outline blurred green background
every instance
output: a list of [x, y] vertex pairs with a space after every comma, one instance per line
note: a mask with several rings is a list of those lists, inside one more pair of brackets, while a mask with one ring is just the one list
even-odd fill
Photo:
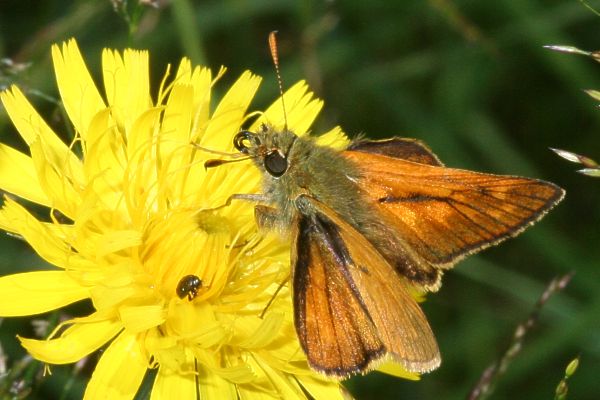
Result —
[[[560, 206], [524, 235], [462, 262], [445, 276], [442, 289], [423, 304], [440, 344], [443, 360], [441, 368], [414, 383], [375, 373], [351, 379], [346, 386], [358, 399], [464, 399], [485, 369], [504, 353], [518, 324], [525, 320], [550, 279], [574, 270], [573, 281], [542, 308], [539, 323], [527, 334], [521, 351], [498, 382], [492, 398], [551, 399], [569, 361], [580, 354], [580, 368], [569, 382], [569, 399], [599, 399], [600, 340], [600, 181], [576, 173], [577, 166], [557, 157], [547, 147], [563, 148], [600, 160], [600, 109], [581, 89], [600, 88], [600, 64], [585, 57], [548, 51], [542, 45], [567, 44], [590, 50], [600, 49], [600, 17], [576, 0], [536, 0], [320, 1], [262, 0], [202, 1], [180, 0], [155, 2], [155, 7], [106, 1], [0, 0], [0, 56], [13, 62], [2, 61], [0, 87], [17, 82], [50, 123], [62, 126], [49, 50], [51, 44], [75, 36], [94, 76], [99, 80], [101, 48], [149, 48], [155, 89], [167, 63], [176, 64], [183, 55], [216, 69], [223, 64], [229, 68], [225, 84], [248, 68], [265, 77], [253, 109], [268, 105], [277, 95], [276, 81], [266, 42], [268, 32], [278, 29], [282, 77], [287, 87], [304, 78], [325, 102], [325, 109], [313, 131], [320, 132], [339, 123], [349, 135], [364, 133], [372, 137], [406, 136], [424, 139], [447, 165], [489, 172], [525, 175], [550, 180], [566, 189], [567, 197]], [[30, 398], [80, 398], [91, 367], [83, 367], [74, 378], [71, 366], [53, 368], [53, 374], [36, 387]], [[14, 318], [2, 320], [0, 340], [5, 358], [0, 357], [0, 367], [16, 369], [23, 354], [14, 335], [34, 335], [30, 318]], [[0, 241], [0, 274], [31, 270], [42, 264], [21, 241], [5, 236]], [[16, 134], [4, 111], [0, 109], [1, 142], [17, 145]], [[600, 0], [588, 3], [600, 10]], [[0, 374], [0, 389], [7, 384]]]

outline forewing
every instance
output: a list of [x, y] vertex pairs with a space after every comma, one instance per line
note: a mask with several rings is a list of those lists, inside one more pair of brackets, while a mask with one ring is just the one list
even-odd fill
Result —
[[409, 243], [418, 254], [432, 264], [442, 267], [449, 267], [460, 257], [499, 242], [508, 237], [515, 235], [540, 218], [551, 208], [563, 198], [564, 191], [552, 183], [528, 178], [487, 174], [416, 163], [383, 155], [352, 151], [345, 151], [343, 155], [359, 165], [362, 175], [358, 183], [375, 208], [405, 242]]
[[403, 159], [409, 161], [425, 164], [443, 166], [442, 162], [438, 158], [427, 145], [417, 139], [405, 138], [399, 138], [395, 138], [380, 140], [360, 140], [350, 145], [346, 150], [358, 151], [368, 153], [384, 155], [390, 157]]
[[372, 369], [377, 361], [388, 354], [411, 372], [423, 372], [431, 370], [438, 366], [440, 361], [439, 352], [433, 334], [421, 309], [410, 295], [406, 283], [363, 236], [324, 205], [306, 196], [301, 196], [297, 202], [303, 202], [304, 213], [300, 215], [292, 259], [294, 270], [293, 286], [296, 327], [301, 344], [312, 367], [328, 375], [343, 377]]

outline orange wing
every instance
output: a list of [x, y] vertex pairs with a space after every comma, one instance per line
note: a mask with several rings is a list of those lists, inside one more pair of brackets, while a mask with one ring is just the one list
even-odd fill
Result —
[[407, 283], [394, 270], [377, 251], [358, 231], [342, 220], [329, 208], [312, 198], [302, 194], [296, 201], [300, 213], [298, 217], [292, 254], [295, 322], [298, 336], [312, 368], [328, 375], [343, 378], [355, 373], [364, 372], [373, 368], [375, 363], [387, 354], [400, 363], [409, 371], [418, 372], [430, 371], [439, 365], [440, 357], [435, 338], [421, 309], [410, 295]]
[[[515, 235], [540, 218], [563, 198], [564, 191], [552, 183], [527, 178], [480, 173], [443, 167], [432, 163], [424, 164], [408, 161], [408, 157], [396, 156], [390, 152], [371, 152], [366, 149], [356, 149], [356, 151], [345, 151], [343, 155], [359, 166], [362, 174], [358, 184], [383, 218], [397, 234], [398, 238], [409, 245], [418, 255], [437, 268], [448, 268], [462, 257]], [[394, 266], [393, 254], [384, 254], [390, 263]]]
[[403, 159], [409, 161], [425, 164], [443, 166], [442, 162], [439, 159], [424, 143], [416, 139], [406, 138], [396, 138], [387, 139], [374, 141], [370, 140], [360, 140], [351, 144], [346, 150], [358, 151], [368, 153], [384, 155], [390, 157]]

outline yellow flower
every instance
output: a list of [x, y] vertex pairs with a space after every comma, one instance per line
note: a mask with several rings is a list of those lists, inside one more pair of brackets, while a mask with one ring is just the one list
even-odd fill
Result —
[[[165, 77], [156, 98], [150, 96], [147, 52], [127, 50], [122, 54], [105, 49], [101, 58], [105, 93], [99, 94], [74, 40], [51, 49], [61, 100], [77, 134], [70, 145], [65, 144], [42, 119], [16, 86], [0, 94], [3, 104], [30, 151], [30, 156], [0, 143], [0, 189], [10, 193], [0, 211], [0, 227], [21, 237], [55, 269], [0, 277], [0, 316], [36, 315], [88, 298], [95, 312], [62, 323], [47, 340], [20, 338], [22, 345], [37, 359], [50, 364], [73, 363], [106, 345], [85, 392], [85, 398], [132, 399], [148, 369], [157, 368], [151, 398], [257, 398], [306, 398], [306, 392], [317, 398], [342, 398], [340, 385], [311, 371], [299, 346], [293, 325], [289, 290], [283, 289], [261, 319], [265, 306], [289, 272], [289, 248], [273, 236], [257, 233], [252, 205], [240, 201], [214, 211], [232, 194], [259, 192], [260, 176], [256, 168], [240, 164], [205, 170], [203, 164], [209, 155], [190, 143], [221, 151], [232, 151], [232, 138], [249, 116], [247, 110], [261, 79], [246, 71], [211, 111], [211, 89], [223, 72], [213, 76], [207, 68], [194, 68], [184, 58], [170, 84]], [[306, 132], [322, 106], [300, 82], [285, 94], [290, 127]], [[284, 123], [280, 103], [276, 103], [258, 117], [252, 127], [266, 121], [276, 125]], [[16, 196], [47, 208], [47, 218], [38, 219], [16, 200]], [[335, 129], [323, 140], [344, 141], [340, 129]]]
[[[290, 295], [287, 285], [275, 296], [278, 287], [289, 275], [289, 246], [271, 235], [257, 232], [252, 204], [236, 201], [226, 207], [221, 207], [232, 193], [260, 193], [259, 170], [246, 163], [237, 163], [206, 170], [203, 163], [212, 156], [198, 147], [226, 152], [233, 151], [232, 138], [252, 117], [251, 131], [265, 121], [279, 128], [285, 124], [280, 100], [263, 112], [247, 112], [261, 79], [245, 71], [212, 110], [211, 90], [224, 72], [223, 68], [215, 77], [209, 69], [194, 67], [184, 58], [170, 82], [168, 70], [155, 98], [150, 95], [148, 53], [127, 49], [123, 54], [105, 49], [102, 56], [104, 95], [98, 92], [74, 40], [51, 49], [61, 98], [76, 135], [68, 146], [47, 125], [16, 86], [0, 94], [3, 105], [30, 150], [30, 156], [0, 143], [0, 189], [9, 193], [0, 212], [0, 228], [20, 236], [55, 269], [10, 275], [0, 278], [0, 316], [36, 315], [88, 298], [95, 312], [61, 323], [47, 340], [20, 338], [22, 344], [34, 358], [50, 364], [74, 363], [100, 348], [105, 347], [85, 392], [85, 399], [130, 399], [135, 395], [148, 369], [156, 369], [151, 398], [293, 398], [342, 399], [341, 385], [310, 370], [295, 333]], [[299, 134], [307, 132], [323, 104], [314, 98], [302, 81], [285, 93], [288, 126]], [[319, 137], [320, 144], [342, 148], [348, 141], [338, 127]], [[46, 208], [47, 217], [38, 219], [14, 198], [18, 197]], [[381, 371], [411, 379], [418, 378], [397, 365], [385, 364]]]

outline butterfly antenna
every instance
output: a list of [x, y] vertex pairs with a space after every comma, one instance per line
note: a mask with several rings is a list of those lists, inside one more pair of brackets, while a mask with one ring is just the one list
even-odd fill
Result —
[[206, 161], [205, 161], [204, 165], [205, 169], [213, 168], [226, 164], [238, 162], [248, 160], [256, 157], [252, 156], [246, 156], [244, 157], [229, 159], [210, 159]]
[[277, 31], [272, 31], [269, 35], [268, 41], [272, 58], [275, 68], [276, 75], [283, 109], [284, 121], [285, 125], [284, 127], [286, 131], [288, 127], [286, 109], [284, 100], [283, 85], [279, 65], [279, 61], [277, 44], [276, 35]]

